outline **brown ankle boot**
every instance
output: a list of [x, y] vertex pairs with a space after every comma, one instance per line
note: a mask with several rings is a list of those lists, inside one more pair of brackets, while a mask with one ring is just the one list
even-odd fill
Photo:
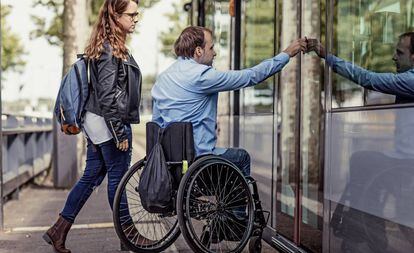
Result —
[[55, 252], [58, 253], [71, 253], [71, 251], [70, 250], [65, 248], [65, 245], [66, 237], [70, 229], [72, 224], [60, 216], [59, 217], [59, 218], [55, 224], [47, 230], [47, 232], [43, 235], [43, 239], [48, 243], [52, 245]]

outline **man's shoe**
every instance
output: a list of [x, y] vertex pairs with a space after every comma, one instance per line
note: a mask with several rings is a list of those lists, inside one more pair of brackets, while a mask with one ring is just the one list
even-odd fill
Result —
[[65, 247], [65, 243], [67, 235], [70, 229], [72, 224], [60, 216], [59, 217], [59, 218], [55, 224], [49, 228], [45, 234], [43, 235], [43, 239], [48, 243], [52, 245], [53, 248], [56, 253], [71, 253], [71, 251]]

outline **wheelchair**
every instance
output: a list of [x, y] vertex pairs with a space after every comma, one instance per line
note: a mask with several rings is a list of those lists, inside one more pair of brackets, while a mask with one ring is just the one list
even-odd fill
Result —
[[[249, 242], [249, 252], [261, 252], [261, 240], [263, 230], [266, 226], [269, 216], [269, 212], [263, 211], [259, 198], [256, 183], [252, 177], [245, 177], [235, 165], [227, 160], [215, 155], [207, 155], [195, 158], [192, 124], [184, 122], [176, 122], [163, 129], [163, 137], [161, 142], [169, 170], [173, 177], [174, 199], [174, 206], [170, 211], [162, 213], [150, 213], [142, 207], [138, 191], [139, 179], [146, 162], [145, 158], [134, 164], [123, 177], [117, 189], [114, 202], [113, 214], [115, 229], [123, 245], [133, 252], [160, 252], [171, 246], [181, 233], [189, 247], [195, 252], [241, 252]], [[146, 126], [147, 156], [156, 142], [160, 128], [155, 122], [149, 122]]]

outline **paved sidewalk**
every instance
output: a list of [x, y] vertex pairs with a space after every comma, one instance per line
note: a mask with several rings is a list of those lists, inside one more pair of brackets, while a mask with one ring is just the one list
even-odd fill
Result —
[[[53, 253], [52, 248], [42, 240], [42, 236], [44, 232], [57, 218], [59, 212], [63, 206], [69, 191], [67, 190], [58, 190], [49, 186], [41, 185], [31, 185], [20, 191], [19, 200], [13, 200], [6, 203], [5, 208], [5, 231], [0, 233], [0, 253], [21, 253], [25, 252], [42, 253]], [[71, 249], [73, 253], [93, 253], [120, 252], [119, 240], [113, 227], [112, 216], [107, 199], [106, 186], [106, 178], [103, 184], [94, 191], [86, 204], [79, 214], [71, 231], [69, 232], [67, 240], [67, 247]], [[191, 252], [181, 236], [166, 252]], [[133, 157], [132, 161], [136, 161], [140, 158], [144, 156], [144, 150], [139, 144], [135, 143], [133, 151]], [[265, 249], [261, 252], [277, 252], [263, 242]]]

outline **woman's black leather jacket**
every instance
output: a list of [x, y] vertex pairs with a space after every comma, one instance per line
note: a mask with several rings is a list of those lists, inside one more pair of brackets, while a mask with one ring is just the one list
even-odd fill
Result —
[[126, 61], [115, 57], [112, 53], [112, 49], [108, 42], [103, 45], [105, 49], [98, 60], [92, 60], [90, 63], [90, 91], [88, 100], [84, 110], [94, 113], [103, 117], [117, 144], [128, 138], [125, 131], [125, 124], [134, 123], [139, 123], [139, 108], [141, 96], [141, 87], [142, 79], [140, 70], [137, 64], [130, 54]]

